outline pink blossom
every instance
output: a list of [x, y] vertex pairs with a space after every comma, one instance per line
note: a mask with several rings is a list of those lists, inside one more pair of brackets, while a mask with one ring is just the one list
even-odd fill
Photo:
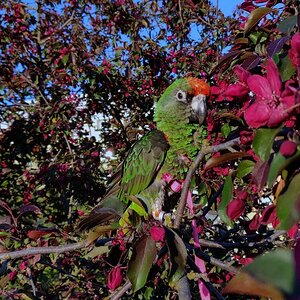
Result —
[[249, 88], [247, 84], [247, 80], [251, 73], [240, 66], [238, 65], [234, 67], [233, 70], [236, 74], [238, 77], [238, 82], [234, 84], [230, 84], [227, 88], [225, 92], [225, 94], [227, 98], [232, 97], [243, 97], [247, 95], [249, 91]]
[[282, 83], [277, 66], [273, 60], [269, 59], [266, 66], [267, 73], [266, 77], [258, 75], [250, 75], [247, 82], [250, 89], [256, 96], [256, 101], [245, 110], [244, 117], [248, 125], [254, 128], [257, 128], [262, 126], [275, 127], [285, 120], [289, 115], [287, 109], [293, 106], [295, 101], [295, 94], [290, 92], [290, 83], [287, 82], [284, 90], [282, 90]]
[[241, 258], [239, 259], [239, 263], [243, 265], [246, 265], [252, 262], [253, 262], [253, 258], [249, 258], [245, 257], [247, 258]]
[[108, 275], [108, 278], [107, 285], [110, 290], [114, 290], [118, 287], [119, 287], [121, 283], [123, 278], [120, 265], [113, 268]]
[[8, 276], [9, 280], [11, 281], [16, 277], [17, 273], [17, 271], [13, 271], [9, 273]]
[[19, 270], [24, 270], [26, 268], [27, 262], [26, 261], [22, 261], [19, 268], [21, 269]]
[[211, 95], [216, 96], [216, 101], [223, 101], [225, 99], [229, 101], [233, 100], [233, 97], [226, 97], [226, 96], [225, 92], [228, 86], [228, 85], [225, 81], [221, 81], [219, 84], [219, 86], [212, 86], [211, 89]]
[[295, 239], [297, 235], [299, 228], [299, 226], [297, 222], [296, 224], [291, 227], [287, 232], [288, 236], [291, 238]]
[[255, 4], [254, 6], [251, 0], [247, 0], [243, 2], [240, 7], [242, 7], [240, 8], [246, 11], [249, 12], [253, 11], [256, 7]]
[[91, 157], [95, 158], [99, 156], [99, 152], [98, 151], [94, 151], [91, 153]]
[[164, 228], [156, 226], [154, 226], [150, 228], [150, 233], [154, 241], [159, 242], [163, 242], [165, 237], [165, 232]]
[[300, 34], [298, 31], [297, 33], [293, 35], [291, 42], [291, 48], [288, 53], [290, 58], [292, 62], [295, 67], [299, 67], [300, 65]]
[[252, 143], [254, 136], [254, 132], [251, 132], [243, 130], [243, 131], [240, 132], [240, 138], [241, 144], [245, 145], [246, 144]]

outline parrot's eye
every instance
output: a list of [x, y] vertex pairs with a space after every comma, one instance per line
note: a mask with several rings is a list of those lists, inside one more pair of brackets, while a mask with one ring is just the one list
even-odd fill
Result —
[[177, 92], [176, 96], [177, 100], [182, 102], [186, 102], [186, 93], [180, 90], [180, 91]]

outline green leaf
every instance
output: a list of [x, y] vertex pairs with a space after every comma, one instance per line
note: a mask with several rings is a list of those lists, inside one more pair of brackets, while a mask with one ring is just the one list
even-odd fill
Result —
[[250, 160], [244, 160], [240, 162], [238, 168], [237, 177], [242, 178], [251, 173], [256, 163]]
[[63, 56], [61, 60], [64, 65], [66, 65], [69, 59], [69, 54], [67, 54]]
[[295, 275], [294, 268], [294, 261], [293, 256], [291, 251], [287, 249], [279, 249], [258, 257], [250, 264], [243, 268], [243, 271], [245, 271], [260, 281], [268, 283], [282, 291], [289, 294], [293, 293]]
[[300, 174], [297, 174], [292, 180], [289, 185], [285, 193], [279, 196], [277, 206], [277, 215], [280, 221], [279, 229], [286, 230], [290, 229], [300, 218], [300, 212], [297, 208], [299, 204], [300, 196], [300, 188], [299, 190], [300, 182]]
[[244, 157], [248, 157], [250, 156], [249, 153], [245, 152], [230, 152], [223, 154], [220, 156], [216, 156], [209, 159], [206, 164], [204, 170], [206, 171], [217, 166], [226, 162], [238, 159]]
[[282, 127], [280, 127], [273, 129], [265, 128], [261, 128], [256, 131], [255, 136], [253, 142], [253, 147], [254, 151], [261, 159], [264, 162], [269, 159], [270, 154], [274, 139]]
[[218, 208], [218, 214], [222, 221], [226, 223], [227, 225], [232, 226], [233, 223], [232, 222], [227, 215], [226, 210], [228, 204], [232, 198], [232, 195], [233, 183], [231, 175], [228, 175], [225, 180], [223, 189], [222, 194], [222, 198]]
[[289, 55], [286, 55], [281, 61], [279, 66], [279, 70], [282, 81], [286, 81], [290, 79], [296, 71], [296, 69], [293, 65], [289, 57]]
[[300, 158], [300, 150], [296, 150], [298, 151], [292, 156], [288, 158], [285, 157], [279, 152], [275, 154], [270, 166], [268, 178], [267, 180], [268, 186], [272, 186], [277, 177], [283, 169], [284, 169], [288, 166], [295, 161]]
[[151, 268], [156, 255], [156, 248], [155, 243], [151, 236], [143, 235], [137, 242], [134, 246], [132, 255], [128, 265], [128, 277], [132, 285], [133, 291], [135, 292], [142, 288], [145, 284], [147, 280], [148, 275]]
[[297, 17], [296, 15], [292, 15], [280, 22], [277, 27], [278, 30], [284, 33], [289, 34], [297, 23]]
[[279, 249], [257, 257], [253, 262], [243, 268], [227, 285], [223, 291], [224, 294], [232, 293], [244, 295], [249, 295], [265, 297], [275, 300], [281, 300], [286, 299], [282, 293], [292, 295], [296, 287], [294, 283], [295, 281], [294, 261], [292, 251], [288, 249]]
[[235, 276], [231, 279], [222, 292], [224, 294], [232, 294], [249, 295], [263, 297], [259, 300], [273, 299], [271, 300], [285, 300], [281, 292], [276, 288], [266, 283], [260, 281], [256, 279], [247, 273], [242, 271]]
[[231, 131], [231, 128], [229, 124], [227, 123], [225, 123], [221, 128], [221, 132], [224, 138], [228, 138], [227, 137]]
[[254, 26], [258, 24], [260, 20], [270, 12], [273, 10], [271, 8], [261, 7], [259, 8], [257, 8], [251, 12], [245, 25], [244, 30], [244, 34], [247, 34]]
[[171, 260], [171, 268], [169, 276], [170, 276], [169, 283], [170, 286], [174, 288], [177, 284], [179, 280], [185, 273], [185, 269], [187, 258], [187, 251], [184, 243], [182, 240], [178, 235], [178, 234], [169, 228], [165, 228], [165, 231], [166, 235], [165, 235], [168, 248], [169, 252], [170, 262]]

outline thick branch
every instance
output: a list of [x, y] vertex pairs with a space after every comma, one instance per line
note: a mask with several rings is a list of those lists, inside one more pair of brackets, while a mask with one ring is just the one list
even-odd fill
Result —
[[181, 300], [188, 300], [192, 299], [192, 298], [189, 286], [188, 280], [186, 275], [185, 275], [179, 279], [176, 285], [176, 289], [178, 292], [178, 299]]
[[58, 254], [72, 251], [77, 250], [84, 248], [88, 246], [88, 244], [85, 240], [85, 242], [80, 242], [72, 244], [68, 244], [61, 246], [38, 247], [29, 248], [21, 250], [3, 253], [0, 253], [0, 260], [5, 260], [18, 258], [26, 256], [45, 254], [57, 253]]
[[237, 138], [232, 140], [218, 145], [208, 146], [202, 146], [202, 147], [197, 156], [195, 160], [192, 164], [188, 172], [184, 182], [181, 194], [179, 205], [177, 211], [175, 220], [174, 224], [174, 228], [179, 228], [184, 212], [186, 205], [187, 197], [191, 181], [193, 176], [201, 161], [206, 154], [218, 152], [219, 151], [228, 149], [228, 148], [233, 146], [239, 144], [241, 138]]

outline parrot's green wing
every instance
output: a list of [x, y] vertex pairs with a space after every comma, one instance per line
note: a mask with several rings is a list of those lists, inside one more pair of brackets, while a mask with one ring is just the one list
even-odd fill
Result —
[[122, 172], [119, 195], [118, 196], [120, 199], [131, 195], [137, 195], [151, 185], [156, 177], [164, 161], [169, 145], [165, 136], [160, 130], [155, 130], [150, 132], [134, 144], [127, 156], [124, 162]]
[[106, 222], [116, 217], [120, 217], [122, 213], [126, 209], [126, 205], [130, 196], [136, 196], [152, 184], [164, 162], [169, 145], [165, 136], [160, 130], [153, 130], [144, 136], [133, 145], [121, 167], [118, 167], [114, 175], [106, 193], [101, 201], [84, 220], [80, 222], [79, 227], [80, 230], [84, 230]]

